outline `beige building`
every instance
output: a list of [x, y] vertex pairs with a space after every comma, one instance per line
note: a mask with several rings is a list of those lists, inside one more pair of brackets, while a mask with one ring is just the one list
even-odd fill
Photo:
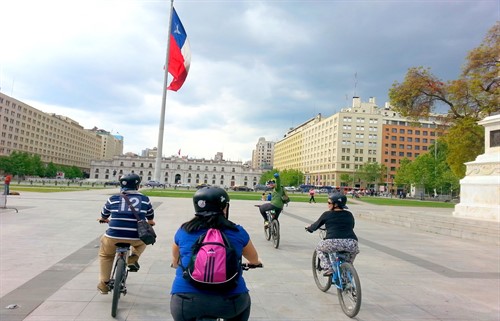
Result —
[[276, 143], [274, 163], [276, 169], [297, 169], [305, 173], [305, 184], [320, 185], [341, 186], [341, 174], [345, 173], [352, 176], [359, 167], [366, 162], [375, 162], [380, 160], [379, 140], [381, 136], [383, 112], [376, 104], [374, 98], [370, 98], [369, 102], [361, 102], [360, 97], [354, 97], [352, 107], [342, 109], [340, 112], [325, 118], [320, 114], [314, 118], [289, 131], [282, 140]]
[[4, 94], [0, 92], [0, 156], [8, 156], [14, 151], [31, 153], [39, 155], [44, 163], [52, 162], [59, 165], [76, 166], [84, 170], [89, 170], [91, 159], [110, 159], [115, 155], [123, 154], [123, 136], [114, 136], [105, 131], [96, 129], [89, 130], [84, 128], [77, 122], [65, 116], [46, 113]]
[[265, 169], [269, 170], [273, 168], [273, 160], [274, 148], [275, 142], [271, 141], [266, 141], [264, 137], [260, 137], [256, 145], [256, 149], [252, 153], [252, 168], [259, 169]]
[[[174, 156], [162, 158], [161, 167], [161, 183], [172, 186], [176, 184], [188, 185], [194, 187], [200, 184], [207, 184], [227, 188], [235, 186], [245, 186], [252, 187], [258, 183], [262, 174], [262, 170], [253, 169], [238, 161], [226, 161], [222, 160], [222, 153], [217, 153], [217, 159], [208, 160], [204, 159], [195, 159], [184, 157]], [[91, 162], [90, 179], [99, 181], [116, 180], [124, 174], [135, 173], [141, 176], [143, 183], [154, 179], [154, 169], [156, 157], [144, 157], [128, 155], [116, 156], [111, 160], [96, 160]]]
[[[359, 97], [353, 97], [352, 105], [331, 116], [325, 118], [320, 114], [287, 132], [284, 138], [276, 143], [274, 157], [274, 167], [280, 170], [287, 169], [296, 169], [302, 171], [305, 175], [305, 184], [329, 186], [343, 186], [366, 187], [355, 172], [365, 164], [376, 162], [380, 164], [389, 165], [388, 177], [392, 177], [399, 166], [400, 159], [409, 154], [412, 160], [421, 153], [425, 153], [428, 146], [434, 143], [435, 129], [428, 130], [425, 128], [435, 128], [439, 118], [435, 115], [428, 120], [421, 123], [422, 131], [417, 126], [414, 130], [404, 131], [398, 128], [399, 136], [389, 134], [387, 130], [394, 131], [393, 126], [403, 126], [408, 127], [414, 123], [409, 121], [393, 111], [387, 103], [384, 108], [377, 107], [374, 97], [363, 103]], [[429, 139], [417, 137], [406, 138], [407, 135], [412, 135], [418, 132], [424, 135], [429, 135]], [[341, 179], [342, 173], [350, 176], [348, 183]], [[399, 144], [394, 146], [395, 142], [389, 143], [389, 140], [398, 139]], [[418, 142], [419, 144], [409, 144], [409, 142]], [[410, 150], [402, 152], [399, 148]], [[395, 152], [398, 157], [391, 157]], [[416, 152], [409, 149], [418, 149]]]

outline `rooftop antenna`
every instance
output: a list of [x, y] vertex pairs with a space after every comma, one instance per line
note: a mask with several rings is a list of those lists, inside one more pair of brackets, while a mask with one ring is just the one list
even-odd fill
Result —
[[356, 93], [357, 83], [357, 72], [355, 72], [354, 77], [354, 88], [353, 97], [357, 97]]

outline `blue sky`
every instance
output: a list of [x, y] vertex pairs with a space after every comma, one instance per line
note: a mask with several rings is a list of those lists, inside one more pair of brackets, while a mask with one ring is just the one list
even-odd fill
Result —
[[[192, 53], [191, 69], [184, 85], [178, 92], [168, 91], [167, 97], [163, 152], [165, 156], [178, 154], [210, 159], [218, 152], [223, 152], [226, 160], [248, 161], [259, 137], [279, 141], [288, 128], [298, 125], [319, 113], [329, 116], [350, 105], [353, 94], [365, 101], [374, 96], [380, 107], [388, 100], [388, 90], [395, 81], [402, 82], [409, 67], [425, 66], [444, 81], [458, 78], [468, 52], [479, 45], [488, 31], [500, 17], [500, 0], [428, 1], [389, 0], [385, 1], [324, 1], [306, 0], [300, 1], [176, 0], [174, 5], [187, 33]], [[143, 149], [157, 147], [170, 1], [108, 0], [45, 0], [0, 0], [0, 90], [43, 111], [68, 116], [87, 128], [97, 127], [125, 136], [125, 152], [139, 153]]]

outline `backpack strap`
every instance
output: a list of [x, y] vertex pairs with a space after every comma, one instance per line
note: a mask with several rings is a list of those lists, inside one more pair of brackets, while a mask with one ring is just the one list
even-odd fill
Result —
[[136, 217], [137, 221], [142, 221], [137, 213], [136, 209], [134, 207], [131, 203], [127, 195], [123, 193], [121, 193], [120, 196], [125, 200], [135, 217]]

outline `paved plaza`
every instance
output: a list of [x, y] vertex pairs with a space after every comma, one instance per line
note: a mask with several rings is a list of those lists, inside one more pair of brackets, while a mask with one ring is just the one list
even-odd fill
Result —
[[[0, 209], [0, 321], [26, 321], [114, 320], [110, 315], [112, 295], [100, 295], [96, 289], [98, 278], [98, 252], [99, 238], [107, 227], [96, 222], [102, 206], [109, 195], [118, 189], [108, 189], [79, 192], [39, 193], [22, 192], [20, 196], [9, 196], [5, 209]], [[415, 229], [368, 220], [358, 217], [355, 230], [360, 240], [360, 253], [355, 262], [361, 281], [363, 293], [361, 311], [355, 319], [362, 321], [415, 321], [419, 320], [480, 321], [500, 321], [500, 252], [497, 243], [471, 240], [419, 231]], [[290, 203], [281, 216], [281, 243], [279, 249], [274, 249], [271, 242], [265, 241], [260, 214], [254, 206], [262, 201], [235, 201], [231, 202], [230, 219], [244, 226], [248, 230], [264, 264], [264, 268], [245, 272], [252, 300], [251, 321], [325, 321], [348, 320], [340, 308], [335, 290], [331, 289], [326, 293], [319, 291], [314, 282], [311, 270], [311, 256], [319, 237], [304, 231], [304, 227], [318, 218], [327, 208], [325, 203]], [[169, 309], [170, 288], [174, 272], [170, 267], [170, 251], [174, 233], [181, 223], [190, 219], [194, 214], [191, 199], [158, 198], [153, 196], [152, 200], [156, 213], [156, 230], [159, 237], [156, 244], [148, 247], [140, 259], [141, 271], [129, 275], [127, 295], [120, 300], [116, 320], [172, 320]], [[453, 209], [427, 209], [375, 206], [354, 202], [350, 198], [347, 203], [354, 214], [369, 210], [376, 215], [377, 211], [406, 211], [417, 214], [425, 210], [427, 215], [451, 215]]]

